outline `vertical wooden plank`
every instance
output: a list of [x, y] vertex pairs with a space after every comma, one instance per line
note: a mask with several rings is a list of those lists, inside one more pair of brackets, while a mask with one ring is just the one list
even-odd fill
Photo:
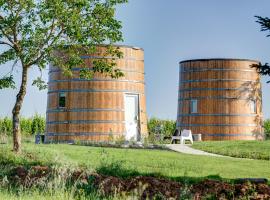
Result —
[[[255, 139], [254, 136], [244, 135], [247, 134], [252, 134], [256, 130], [261, 130], [261, 126], [254, 120], [257, 119], [251, 111], [248, 98], [260, 95], [253, 95], [253, 93], [261, 93], [260, 82], [257, 83], [256, 88], [253, 81], [260, 78], [258, 74], [250, 65], [258, 63], [255, 61], [236, 59], [206, 59], [204, 60], [197, 60], [185, 61], [180, 63], [181, 67], [190, 72], [181, 73], [178, 79], [191, 81], [188, 83], [183, 83], [178, 86], [182, 89], [188, 89], [188, 91], [179, 91], [179, 97], [186, 98], [189, 100], [183, 101], [183, 108], [182, 112], [186, 116], [179, 116], [177, 120], [179, 124], [190, 124], [189, 128], [196, 134], [201, 133], [206, 135], [202, 137], [206, 140], [218, 140]], [[198, 103], [198, 117], [191, 113], [189, 108], [190, 104], [190, 100], [195, 98], [199, 96]], [[260, 120], [262, 115], [261, 106], [261, 98], [256, 98], [257, 104], [257, 114]], [[248, 126], [253, 124], [257, 124], [256, 128]], [[249, 85], [249, 89], [243, 87]], [[200, 69], [202, 71], [192, 71]], [[249, 81], [245, 81], [250, 79], [253, 83]], [[239, 91], [242, 94], [239, 96]]]

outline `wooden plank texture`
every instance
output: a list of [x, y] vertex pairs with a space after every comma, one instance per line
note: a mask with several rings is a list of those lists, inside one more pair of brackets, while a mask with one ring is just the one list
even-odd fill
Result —
[[[181, 62], [180, 65], [179, 83], [177, 127], [180, 129], [191, 129], [194, 134], [202, 134], [202, 140], [252, 140], [260, 138], [262, 133], [262, 110], [260, 77], [254, 68], [250, 68], [252, 64], [257, 64], [258, 62], [249, 60], [233, 59], [210, 59], [208, 60], [192, 60]], [[198, 113], [191, 113], [191, 100], [198, 99]], [[251, 108], [252, 101], [256, 101], [256, 112], [253, 112]]]
[[[65, 76], [59, 68], [50, 65], [49, 75], [47, 107], [47, 123], [46, 127], [47, 141], [58, 142], [66, 142], [78, 140], [103, 141], [107, 141], [111, 135], [118, 137], [125, 135], [126, 130], [125, 125], [125, 119], [124, 96], [127, 93], [135, 93], [139, 95], [139, 125], [140, 123], [139, 131], [142, 137], [147, 137], [147, 124], [144, 73], [144, 53], [142, 49], [123, 46], [119, 48], [123, 53], [123, 58], [116, 59], [117, 67], [123, 71], [125, 76], [118, 79], [114, 79], [107, 77], [100, 73], [95, 73], [93, 80], [84, 80], [79, 78], [79, 67], [72, 69], [73, 73], [72, 77]], [[103, 56], [106, 47], [101, 46], [97, 48], [97, 53], [89, 55], [82, 55], [89, 69], [93, 68], [93, 58]], [[66, 96], [66, 108], [59, 108], [58, 99], [60, 92], [65, 92]], [[111, 59], [106, 57], [107, 60]]]

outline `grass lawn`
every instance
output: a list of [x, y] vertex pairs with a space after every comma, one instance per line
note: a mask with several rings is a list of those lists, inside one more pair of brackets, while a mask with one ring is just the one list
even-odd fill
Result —
[[[24, 143], [23, 148], [24, 153], [20, 156], [15, 156], [11, 151], [11, 146], [0, 144], [0, 166], [13, 165], [11, 166], [22, 165], [34, 165], [38, 164], [45, 165], [56, 165], [63, 166], [82, 167], [102, 173], [124, 177], [136, 175], [154, 175], [168, 178], [180, 181], [184, 179], [195, 181], [208, 176], [217, 177], [224, 179], [232, 179], [244, 177], [264, 177], [270, 179], [270, 160], [250, 160], [230, 158], [225, 158], [202, 156], [189, 155], [163, 150], [145, 150], [127, 149], [105, 148], [68, 145], [37, 145], [29, 143]], [[0, 170], [0, 175], [4, 173], [3, 170]]]
[[267, 141], [221, 141], [197, 142], [191, 147], [198, 149], [213, 153], [230, 156], [233, 157], [244, 158], [259, 159], [266, 160], [270, 161], [270, 140], [265, 140]]

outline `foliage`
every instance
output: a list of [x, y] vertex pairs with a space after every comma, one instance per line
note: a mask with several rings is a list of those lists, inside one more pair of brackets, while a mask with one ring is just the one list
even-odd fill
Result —
[[[29, 118], [21, 117], [20, 121], [20, 125], [21, 131], [23, 135], [34, 135], [38, 133], [44, 133], [45, 131], [45, 118], [37, 114], [36, 113], [33, 117]], [[6, 117], [1, 119], [0, 120], [0, 134], [4, 134], [11, 135], [12, 133], [12, 121], [10, 118]]]
[[234, 157], [243, 158], [257, 159], [266, 160], [270, 161], [270, 140], [265, 140], [267, 141], [219, 141], [199, 142], [195, 143], [192, 147], [205, 151], [212, 153]]
[[12, 131], [12, 120], [10, 118], [6, 117], [2, 119], [0, 119], [0, 134], [3, 134], [1, 133], [11, 135]]
[[266, 139], [270, 139], [270, 119], [268, 119], [264, 121], [264, 131], [266, 138]]
[[[1, 0], [0, 3], [0, 45], [6, 47], [4, 51], [0, 54], [0, 65], [10, 61], [20, 61], [23, 68], [28, 68], [34, 65], [43, 70], [48, 63], [52, 63], [57, 66], [63, 68], [63, 71], [71, 73], [71, 69], [76, 66], [85, 66], [83, 60], [80, 56], [83, 54], [96, 52], [95, 46], [106, 42], [112, 44], [122, 40], [121, 25], [120, 21], [115, 19], [115, 5], [127, 2], [127, 0], [114, 0], [96, 1], [92, 0], [68, 1], [59, 0], [43, 1], [36, 1], [32, 0], [22, 1], [13, 0], [5, 1]], [[115, 78], [124, 75], [119, 73], [119, 69], [114, 69], [115, 63], [102, 60], [95, 60], [96, 64], [93, 69], [96, 72], [106, 73]], [[116, 57], [121, 57], [121, 52], [109, 45], [106, 54]], [[41, 79], [36, 79], [33, 84], [37, 85], [39, 88], [44, 89]], [[81, 75], [89, 78], [88, 72], [84, 70]], [[5, 83], [9, 82], [13, 83], [12, 75]], [[65, 53], [64, 54], [56, 53], [55, 49]], [[1, 87], [7, 87], [9, 84], [1, 84]]]
[[176, 128], [176, 121], [172, 120], [164, 120], [153, 117], [148, 120], [148, 124], [147, 125], [148, 127], [149, 137], [152, 137], [157, 134], [161, 134], [166, 137], [170, 137], [174, 132]]
[[[269, 32], [267, 35], [268, 38], [270, 36], [270, 19], [268, 17], [254, 16], [258, 19], [257, 20], [256, 22], [260, 24], [261, 28], [261, 31], [265, 32], [265, 31]], [[268, 63], [263, 64], [259, 63], [258, 65], [252, 65], [252, 67], [256, 68], [258, 72], [262, 75], [265, 75], [270, 76], [270, 67]], [[270, 83], [270, 81], [267, 82]]]
[[21, 117], [20, 122], [21, 133], [24, 135], [27, 135], [32, 133], [32, 119], [28, 119], [23, 117]]
[[[14, 87], [14, 80], [12, 75], [14, 67], [19, 63], [21, 78], [19, 89], [12, 112], [13, 118], [13, 150], [18, 153], [21, 152], [21, 135], [19, 127], [19, 117], [21, 109], [27, 89], [28, 72], [30, 68], [36, 66], [41, 72], [49, 63], [60, 68], [65, 75], [72, 76], [72, 68], [80, 66], [85, 69], [80, 71], [80, 78], [91, 78], [93, 73], [100, 72], [113, 78], [117, 78], [125, 75], [118, 69], [116, 69], [115, 59], [122, 56], [120, 50], [112, 45], [117, 42], [123, 40], [121, 31], [121, 22], [115, 19], [115, 6], [119, 4], [127, 2], [127, 0], [73, 0], [69, 1], [63, 0], [43, 0], [39, 1], [33, 0], [0, 0], [0, 45], [1, 49], [0, 56], [0, 65], [14, 61], [10, 75], [0, 78], [0, 89]], [[105, 57], [112, 57], [112, 59], [94, 59], [92, 69], [87, 68], [86, 64], [81, 56], [87, 54], [92, 54], [96, 53], [100, 58]], [[46, 89], [45, 82], [41, 79], [42, 73], [41, 76], [34, 80], [33, 85], [35, 85], [40, 89]], [[96, 46], [106, 44], [106, 52], [96, 52]]]
[[13, 79], [13, 77], [11, 74], [10, 76], [6, 76], [0, 79], [0, 89], [6, 88], [10, 88], [15, 89], [16, 87], [15, 88], [15, 83]]
[[44, 133], [45, 131], [45, 126], [46, 122], [45, 118], [36, 114], [32, 119], [31, 132], [32, 135], [34, 135], [38, 133]]

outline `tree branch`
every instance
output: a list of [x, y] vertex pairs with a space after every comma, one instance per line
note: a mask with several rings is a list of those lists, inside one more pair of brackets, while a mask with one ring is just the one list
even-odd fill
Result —
[[0, 41], [0, 44], [6, 45], [14, 49], [14, 47], [10, 44], [6, 42], [2, 41]]
[[[41, 52], [39, 56], [34, 60], [26, 65], [28, 66], [28, 67], [38, 63], [43, 57], [45, 55], [45, 51], [44, 51], [42, 52]], [[64, 31], [64, 28], [62, 27], [61, 31], [58, 33], [50, 44], [48, 44], [48, 47], [51, 47], [58, 39]]]
[[1, 28], [0, 29], [2, 33], [9, 41], [11, 43], [14, 45], [14, 42], [10, 36]]

